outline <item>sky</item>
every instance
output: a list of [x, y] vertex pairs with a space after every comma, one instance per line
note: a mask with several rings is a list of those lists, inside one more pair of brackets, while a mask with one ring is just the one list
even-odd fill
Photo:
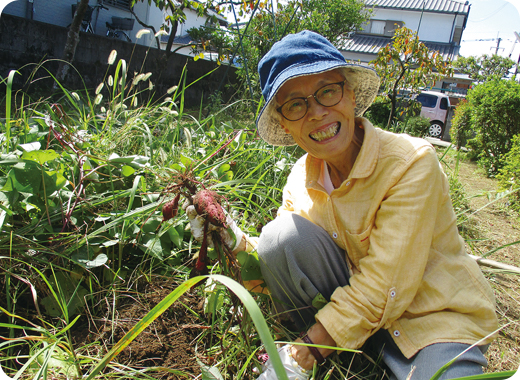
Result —
[[468, 0], [471, 5], [468, 21], [466, 28], [463, 33], [461, 45], [460, 54], [464, 56], [488, 54], [494, 54], [497, 50], [497, 38], [501, 39], [498, 51], [498, 54], [502, 56], [509, 56], [516, 62], [520, 55], [520, 41], [517, 40], [514, 34], [515, 31], [520, 34], [520, 0]]

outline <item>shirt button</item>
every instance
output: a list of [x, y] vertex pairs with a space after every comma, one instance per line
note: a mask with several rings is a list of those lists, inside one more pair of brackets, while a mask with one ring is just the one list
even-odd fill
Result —
[[396, 292], [392, 290], [390, 293], [391, 298], [394, 298], [396, 296]]
[[350, 181], [346, 182], [345, 186], [349, 186], [350, 185]]
[[400, 335], [400, 331], [396, 330], [393, 332], [393, 334], [395, 337], [399, 337]]
[[338, 236], [338, 235], [335, 231], [332, 235], [332, 236], [335, 240]]

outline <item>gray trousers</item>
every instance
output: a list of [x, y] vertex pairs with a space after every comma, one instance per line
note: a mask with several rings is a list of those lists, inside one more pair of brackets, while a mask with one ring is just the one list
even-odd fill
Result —
[[[263, 276], [275, 302], [275, 307], [282, 319], [287, 318], [294, 324], [296, 330], [303, 331], [315, 322], [314, 314], [328, 301], [336, 288], [349, 285], [349, 274], [344, 250], [337, 246], [325, 230], [302, 217], [291, 213], [277, 218], [263, 228], [258, 246], [258, 252]], [[402, 354], [387, 331], [381, 330], [369, 339], [382, 350], [383, 360], [392, 372], [392, 379], [405, 380], [413, 368], [412, 380], [429, 380], [437, 370], [470, 346], [460, 343], [437, 343], [424, 348], [412, 358], [408, 359]], [[457, 362], [450, 366], [441, 379], [450, 379], [482, 373], [482, 366], [486, 366], [487, 362], [483, 354], [487, 347], [473, 347], [459, 358]]]

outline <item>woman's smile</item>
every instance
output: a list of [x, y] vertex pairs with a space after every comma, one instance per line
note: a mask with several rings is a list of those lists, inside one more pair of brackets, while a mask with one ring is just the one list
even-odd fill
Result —
[[324, 141], [336, 136], [338, 134], [341, 127], [341, 123], [337, 122], [324, 127], [323, 127], [311, 132], [309, 135], [310, 138], [315, 141], [320, 142]]

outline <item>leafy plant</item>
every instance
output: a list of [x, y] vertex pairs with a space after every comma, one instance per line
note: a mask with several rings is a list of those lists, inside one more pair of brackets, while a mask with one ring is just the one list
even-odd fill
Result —
[[492, 55], [484, 54], [478, 57], [474, 56], [467, 57], [459, 56], [453, 64], [456, 69], [460, 72], [469, 75], [474, 81], [481, 82], [485, 82], [491, 80], [507, 78], [516, 65], [514, 61], [507, 57], [503, 57], [496, 54]]
[[467, 99], [471, 114], [472, 129], [476, 132], [476, 136], [468, 142], [472, 149], [478, 154], [479, 162], [486, 170], [490, 176], [496, 175], [502, 166], [501, 158], [511, 150], [513, 137], [520, 134], [520, 84], [513, 80], [494, 80], [478, 85], [468, 93]]
[[499, 170], [499, 174], [496, 176], [503, 190], [508, 190], [512, 192], [511, 199], [513, 207], [518, 211], [520, 211], [520, 134], [517, 135], [512, 138], [512, 146], [509, 152], [505, 154], [501, 161], [503, 165]]
[[471, 116], [471, 107], [465, 98], [464, 100], [460, 101], [456, 108], [454, 115], [452, 119], [452, 124], [450, 130], [450, 135], [453, 142], [454, 140], [458, 149], [466, 145], [468, 140], [474, 137], [474, 130], [472, 129]]
[[404, 132], [412, 136], [419, 137], [423, 137], [428, 135], [428, 131], [430, 126], [430, 122], [428, 118], [423, 117], [419, 116], [415, 116], [405, 119], [405, 127]]
[[391, 105], [390, 114], [387, 123], [387, 129], [389, 129], [395, 116], [398, 104], [398, 95], [404, 96], [408, 92], [412, 94], [418, 93], [420, 88], [432, 85], [435, 81], [443, 76], [451, 76], [453, 72], [450, 61], [445, 61], [441, 55], [436, 51], [431, 51], [419, 40], [417, 33], [405, 27], [397, 27], [391, 43], [379, 50], [377, 58], [371, 63], [381, 78], [381, 91], [391, 100]]

